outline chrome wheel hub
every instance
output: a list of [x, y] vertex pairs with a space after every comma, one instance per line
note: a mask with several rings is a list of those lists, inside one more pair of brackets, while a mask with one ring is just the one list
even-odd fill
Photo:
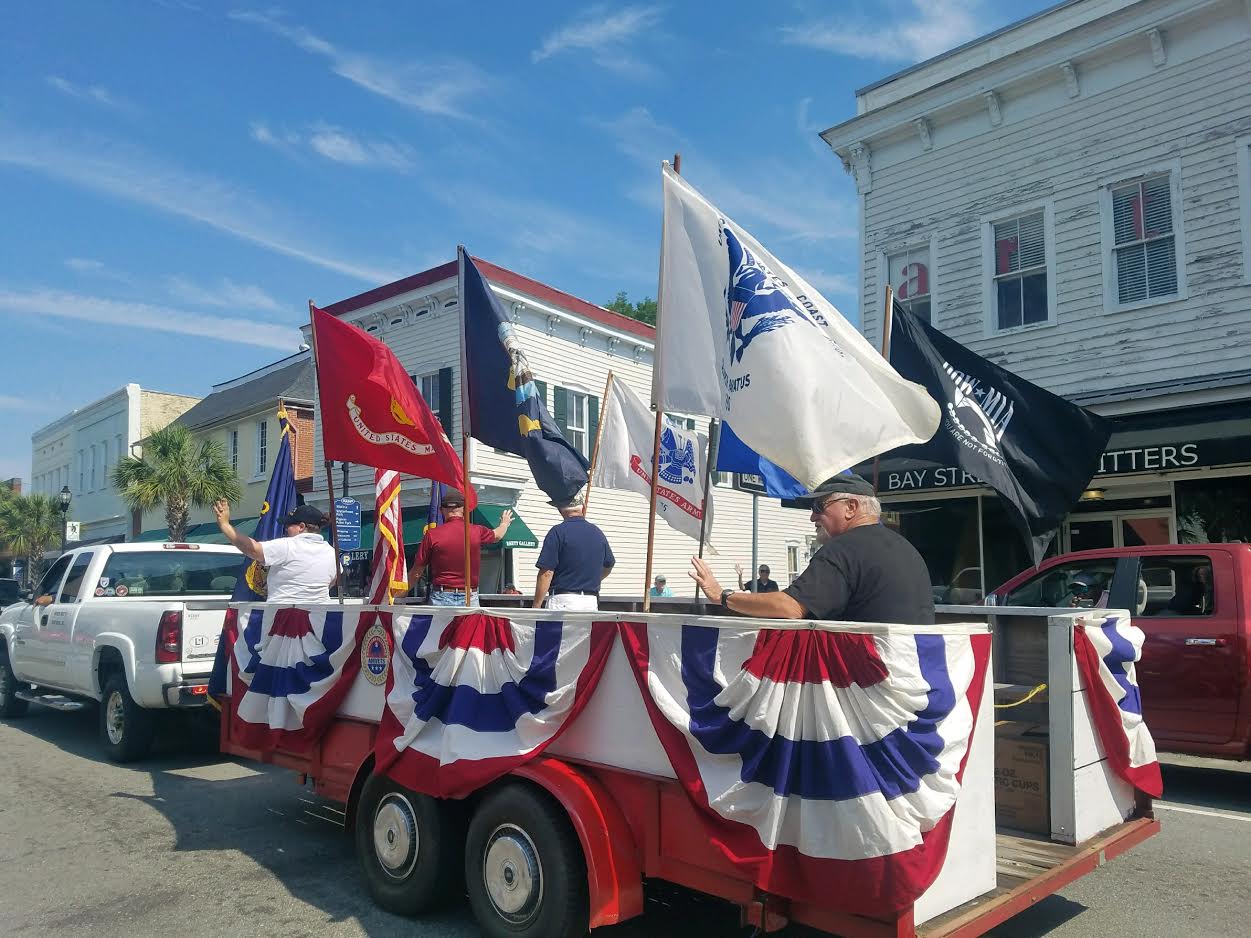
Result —
[[105, 723], [107, 735], [111, 744], [118, 745], [122, 742], [124, 734], [124, 704], [120, 691], [114, 691], [109, 697], [106, 703]]
[[411, 803], [403, 794], [392, 792], [383, 797], [375, 813], [373, 828], [373, 839], [376, 855], [382, 869], [389, 877], [400, 880], [406, 877], [414, 867], [418, 856], [419, 838], [414, 810]]
[[514, 925], [524, 925], [536, 916], [540, 907], [543, 894], [542, 866], [533, 842], [525, 831], [511, 823], [499, 826], [491, 835], [484, 850], [483, 875], [487, 893], [497, 913], [505, 920]]

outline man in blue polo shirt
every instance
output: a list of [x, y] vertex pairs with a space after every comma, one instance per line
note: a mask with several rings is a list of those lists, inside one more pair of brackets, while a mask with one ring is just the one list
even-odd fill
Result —
[[583, 516], [582, 497], [578, 496], [572, 501], [561, 504], [551, 502], [559, 511], [563, 520], [547, 532], [536, 566], [538, 571], [533, 608], [542, 608], [545, 598], [549, 609], [596, 611], [601, 581], [608, 576], [615, 564], [615, 558], [603, 532]]

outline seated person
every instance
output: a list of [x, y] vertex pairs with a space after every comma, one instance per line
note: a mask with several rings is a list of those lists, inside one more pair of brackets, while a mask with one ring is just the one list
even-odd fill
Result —
[[1101, 608], [1106, 602], [1106, 594], [1102, 589], [1097, 577], [1091, 574], [1078, 574], [1069, 585], [1070, 596], [1063, 605], [1072, 608]]
[[1167, 611], [1181, 615], [1204, 615], [1210, 613], [1212, 606], [1212, 572], [1210, 567], [1204, 564], [1193, 568], [1190, 581], [1177, 592], [1167, 605]]

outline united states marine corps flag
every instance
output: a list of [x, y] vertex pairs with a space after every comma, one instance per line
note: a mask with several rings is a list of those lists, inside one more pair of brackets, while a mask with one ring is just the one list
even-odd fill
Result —
[[[412, 381], [387, 344], [311, 305], [317, 362], [317, 373], [325, 458], [379, 467], [456, 485], [461, 484], [462, 464], [440, 424], [414, 386]], [[470, 510], [477, 504], [473, 489], [464, 493]]]

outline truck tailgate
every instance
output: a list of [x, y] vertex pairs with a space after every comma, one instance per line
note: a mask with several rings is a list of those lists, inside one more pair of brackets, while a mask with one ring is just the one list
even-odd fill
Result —
[[210, 673], [225, 616], [225, 608], [200, 608], [188, 603], [183, 618], [183, 658], [184, 674]]

